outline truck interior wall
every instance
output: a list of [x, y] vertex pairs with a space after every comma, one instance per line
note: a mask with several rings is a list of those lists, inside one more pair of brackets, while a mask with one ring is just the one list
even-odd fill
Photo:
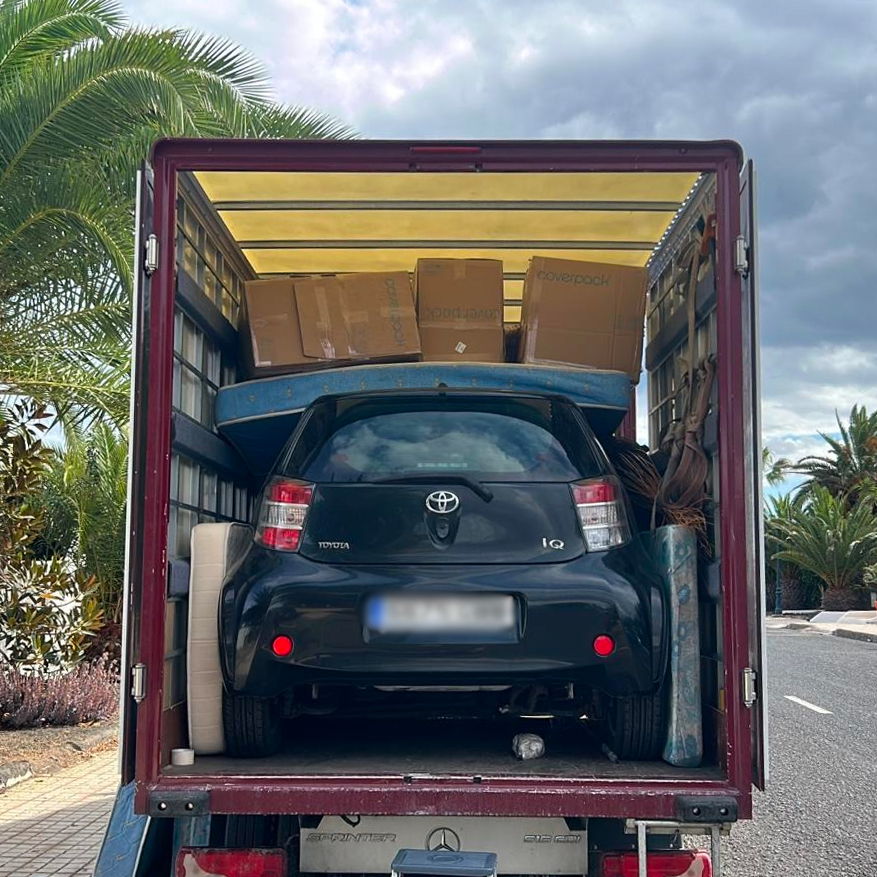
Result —
[[[713, 256], [701, 267], [695, 289], [694, 312], [695, 337], [693, 346], [689, 347], [688, 328], [689, 324], [688, 303], [680, 258], [691, 241], [699, 246], [704, 236], [703, 221], [714, 221], [716, 214], [716, 182], [714, 177], [703, 177], [663, 244], [652, 259], [645, 357], [648, 385], [649, 413], [649, 445], [653, 452], [659, 451], [670, 426], [684, 417], [689, 362], [692, 352], [695, 365], [717, 352], [716, 310], [716, 262]], [[709, 465], [707, 482], [710, 501], [706, 507], [707, 531], [698, 569], [701, 661], [701, 691], [705, 758], [726, 768], [727, 730], [722, 700], [724, 685], [724, 666], [722, 656], [722, 610], [718, 422], [718, 388], [715, 380], [710, 391], [710, 408], [703, 426], [702, 446]]]
[[237, 382], [237, 323], [244, 281], [255, 276], [190, 178], [181, 176], [178, 194], [176, 251], [177, 273], [174, 321], [174, 356], [168, 540], [168, 587], [165, 613], [161, 750], [162, 764], [169, 764], [171, 749], [187, 746], [186, 681], [186, 652], [190, 540], [191, 528], [197, 523], [250, 520], [255, 488], [249, 472], [233, 448], [216, 434], [212, 407], [219, 387]]

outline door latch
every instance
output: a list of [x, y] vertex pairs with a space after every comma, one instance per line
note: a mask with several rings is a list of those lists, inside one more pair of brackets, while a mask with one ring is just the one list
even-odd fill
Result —
[[144, 700], [146, 695], [146, 667], [143, 663], [139, 663], [132, 666], [131, 671], [132, 682], [131, 689], [131, 694], [134, 700], [138, 704]]
[[751, 668], [746, 667], [743, 671], [742, 681], [743, 697], [744, 704], [747, 708], [751, 708], [757, 700], [757, 673]]
[[749, 272], [749, 247], [746, 238], [741, 235], [735, 238], [734, 245], [734, 270], [743, 277], [747, 276]]
[[146, 239], [144, 247], [144, 271], [149, 277], [157, 270], [159, 262], [159, 244], [157, 236], [151, 233]]

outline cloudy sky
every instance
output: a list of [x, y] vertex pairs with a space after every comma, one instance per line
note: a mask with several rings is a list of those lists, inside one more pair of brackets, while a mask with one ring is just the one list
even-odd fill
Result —
[[755, 159], [759, 175], [765, 439], [777, 454], [795, 456], [818, 448], [817, 430], [833, 431], [835, 408], [844, 413], [857, 401], [877, 408], [877, 4], [870, 0], [427, 0], [126, 0], [131, 20], [143, 24], [188, 26], [234, 39], [268, 64], [279, 99], [329, 111], [369, 137], [446, 138], [733, 138]]

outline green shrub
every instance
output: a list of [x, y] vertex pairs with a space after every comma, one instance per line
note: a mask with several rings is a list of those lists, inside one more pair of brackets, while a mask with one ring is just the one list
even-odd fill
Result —
[[53, 454], [40, 438], [45, 430], [45, 413], [31, 404], [22, 402], [0, 412], [0, 663], [28, 672], [47, 673], [70, 666], [81, 659], [89, 636], [101, 625], [101, 612], [96, 599], [94, 579], [73, 568], [60, 556], [38, 557], [32, 549], [42, 530], [42, 515], [34, 503]]

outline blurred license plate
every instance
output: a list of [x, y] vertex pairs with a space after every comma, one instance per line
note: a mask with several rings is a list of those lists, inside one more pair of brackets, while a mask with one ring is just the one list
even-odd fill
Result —
[[501, 595], [449, 597], [421, 597], [395, 596], [374, 598], [369, 602], [367, 612], [367, 626], [371, 629], [382, 633], [437, 632], [491, 632], [507, 630], [516, 625], [515, 599], [511, 596]]

